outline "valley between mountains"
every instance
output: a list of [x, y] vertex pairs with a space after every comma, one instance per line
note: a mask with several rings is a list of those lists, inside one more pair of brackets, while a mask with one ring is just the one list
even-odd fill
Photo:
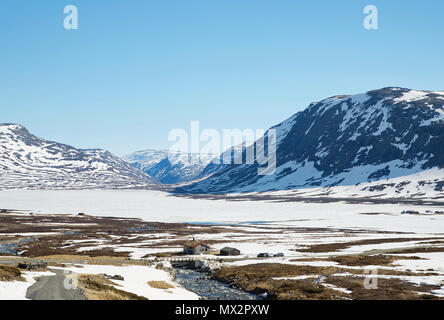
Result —
[[343, 198], [348, 197], [442, 201], [444, 184], [443, 166], [444, 162], [444, 93], [412, 90], [400, 88], [385, 88], [353, 96], [337, 96], [313, 103], [306, 109], [272, 128], [277, 132], [276, 170], [274, 174], [262, 176], [257, 174], [258, 164], [234, 164], [237, 157], [245, 158], [248, 149], [257, 147], [255, 143], [241, 145], [230, 150], [231, 164], [216, 164], [214, 160], [223, 156], [149, 150], [139, 151], [119, 158], [104, 150], [83, 150], [59, 143], [44, 140], [33, 135], [25, 128], [17, 124], [0, 124], [0, 189], [64, 190], [95, 189], [161, 189], [171, 191], [175, 194], [238, 194], [265, 193], [291, 196]]
[[[277, 132], [276, 170], [274, 175], [257, 176], [259, 164], [216, 164], [213, 160], [224, 155], [202, 155], [145, 149], [120, 158], [102, 149], [82, 149], [37, 137], [20, 124], [0, 124], [0, 299], [53, 299], [123, 300], [270, 299], [329, 299], [334, 300], [367, 299], [444, 299], [444, 93], [391, 87], [351, 96], [334, 96], [313, 104], [272, 128]], [[232, 147], [227, 151], [232, 159], [245, 156], [249, 149], [258, 147], [256, 142]], [[76, 279], [73, 289], [62, 284]]]

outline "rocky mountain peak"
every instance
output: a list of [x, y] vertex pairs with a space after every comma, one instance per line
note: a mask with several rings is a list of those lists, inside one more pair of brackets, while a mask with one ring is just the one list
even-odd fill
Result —
[[277, 169], [274, 175], [261, 177], [257, 175], [256, 165], [233, 165], [225, 167], [208, 178], [178, 190], [182, 192], [229, 192], [281, 190], [324, 186], [351, 185], [413, 174], [428, 169], [442, 166], [444, 162], [444, 92], [423, 91], [392, 87], [384, 88], [350, 96], [334, 96], [312, 104], [306, 109], [273, 128], [277, 133]]

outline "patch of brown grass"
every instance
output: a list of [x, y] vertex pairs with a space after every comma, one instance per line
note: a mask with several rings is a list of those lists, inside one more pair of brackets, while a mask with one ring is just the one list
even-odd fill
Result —
[[135, 294], [117, 289], [112, 285], [116, 285], [111, 281], [107, 279], [102, 275], [79, 275], [79, 287], [84, 293], [85, 297], [89, 300], [148, 300], [147, 298], [139, 296]]
[[160, 289], [170, 289], [175, 288], [174, 286], [164, 281], [148, 281], [147, 284], [153, 288]]
[[310, 280], [275, 280], [268, 283], [268, 284], [262, 287], [262, 289], [268, 288], [267, 289], [272, 298], [279, 300], [342, 300], [350, 297], [349, 295], [326, 287], [321, 284], [317, 284]]
[[183, 254], [183, 252], [159, 252], [157, 253], [147, 254], [142, 257], [143, 258], [157, 257], [161, 258], [172, 257], [177, 256]]
[[82, 253], [87, 256], [92, 257], [110, 256], [115, 257], [121, 257], [128, 258], [130, 253], [131, 252], [125, 252], [121, 251], [117, 252], [112, 248], [100, 248], [102, 249], [89, 250]]
[[324, 252], [334, 252], [340, 250], [346, 249], [353, 246], [370, 245], [386, 243], [394, 243], [415, 241], [436, 240], [441, 240], [441, 238], [384, 238], [380, 239], [370, 239], [339, 243], [328, 243], [313, 245], [303, 249], [299, 249], [296, 251], [303, 252], [321, 253]]
[[350, 266], [370, 266], [368, 265], [377, 266], [385, 266], [392, 265], [394, 261], [401, 260], [418, 260], [422, 258], [418, 257], [413, 257], [415, 256], [410, 257], [400, 256], [378, 255], [350, 255], [346, 256], [339, 256], [331, 257], [327, 260], [336, 262], [341, 265]]
[[65, 268], [66, 266], [66, 265], [61, 263], [55, 262], [49, 262], [48, 265], [48, 267], [56, 267]]
[[229, 276], [244, 276], [248, 278], [254, 278], [258, 279], [262, 278], [285, 277], [291, 277], [303, 275], [311, 275], [330, 274], [344, 272], [344, 269], [336, 267], [324, 267], [305, 265], [296, 265], [273, 263], [262, 263], [258, 264], [251, 264], [243, 266], [223, 268], [218, 270], [215, 270], [213, 274], [224, 277]]
[[379, 278], [377, 284], [377, 289], [366, 289], [364, 285], [364, 279], [361, 277], [328, 277], [326, 282], [342, 288], [345, 288], [352, 291], [351, 297], [354, 299], [365, 300], [410, 300], [433, 299], [438, 299], [438, 297], [428, 294], [432, 290], [437, 288], [436, 286], [426, 285], [420, 285], [418, 286], [409, 282], [398, 279], [383, 279]]
[[[260, 294], [267, 292], [271, 299], [291, 300], [292, 299], [315, 299], [319, 300], [326, 299], [343, 299], [347, 298], [360, 299], [371, 299], [378, 296], [382, 299], [388, 299], [419, 298], [415, 291], [423, 291], [425, 294], [433, 288], [429, 286], [418, 287], [406, 282], [396, 279], [381, 279], [381, 285], [378, 290], [370, 293], [363, 289], [364, 285], [364, 269], [355, 269], [335, 267], [301, 266], [297, 265], [275, 264], [267, 264], [255, 264], [243, 266], [223, 268], [212, 272], [212, 277], [233, 287], [253, 293]], [[326, 280], [325, 283], [333, 284], [339, 287], [351, 290], [354, 294], [347, 294], [322, 285], [322, 283], [317, 283], [312, 279], [272, 279], [275, 278], [282, 278], [302, 276], [307, 275], [315, 277], [323, 276]], [[402, 276], [419, 275], [411, 272], [388, 270], [380, 269], [377, 274], [384, 275]], [[343, 273], [353, 274], [353, 276], [347, 276], [343, 277], [335, 275]], [[420, 274], [424, 276], [429, 274]]]
[[324, 267], [302, 266], [279, 264], [256, 264], [246, 266], [225, 268], [213, 271], [213, 278], [226, 283], [233, 287], [257, 294], [267, 293], [269, 298], [274, 299], [284, 300], [303, 299], [307, 300], [316, 299], [322, 300], [329, 299], [343, 299], [349, 297], [341, 292], [327, 288], [308, 279], [302, 280], [275, 280], [272, 278], [285, 277], [289, 277], [301, 275], [318, 275], [327, 273], [332, 274], [340, 271], [340, 269], [333, 267]]
[[324, 258], [317, 258], [311, 257], [313, 258], [307, 258], [293, 259], [288, 260], [291, 262], [311, 262], [326, 261]]
[[116, 266], [129, 265], [146, 265], [146, 262], [139, 260], [129, 260], [125, 257], [103, 256], [97, 256], [93, 257], [81, 255], [51, 255], [49, 256], [42, 256], [37, 258], [40, 260], [47, 261], [48, 263], [63, 264], [71, 264], [74, 262], [77, 264], [81, 264], [85, 263], [95, 265], [112, 265]]
[[272, 278], [287, 277], [292, 277], [302, 275], [311, 275], [315, 276], [323, 274], [332, 274], [342, 272], [342, 269], [335, 267], [326, 267], [304, 266], [281, 264], [265, 264], [256, 264], [237, 267], [224, 268], [213, 271], [212, 276], [216, 279], [237, 288], [250, 292], [261, 294], [267, 292], [270, 298], [286, 300], [295, 299], [341, 299], [347, 296], [346, 294], [327, 288], [310, 280], [275, 280]]
[[0, 281], [6, 281], [4, 282], [15, 281], [25, 281], [25, 280], [22, 276], [20, 269], [19, 269], [15, 267], [0, 265]]
[[420, 244], [430, 244], [428, 245], [439, 244], [437, 245], [442, 244], [444, 245], [444, 241], [442, 240], [438, 240], [436, 241], [426, 241], [418, 243]]
[[395, 249], [387, 251], [386, 252], [386, 253], [397, 254], [406, 254], [425, 253], [431, 253], [444, 252], [444, 247], [413, 247], [415, 248], [399, 249]]

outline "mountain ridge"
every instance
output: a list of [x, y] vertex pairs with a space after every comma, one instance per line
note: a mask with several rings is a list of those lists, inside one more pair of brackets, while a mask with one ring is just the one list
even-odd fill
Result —
[[154, 187], [158, 184], [150, 177], [134, 168], [119, 158], [104, 149], [77, 149], [68, 145], [42, 139], [33, 135], [23, 125], [10, 123], [0, 124], [0, 189], [104, 189], [149, 188]]
[[173, 184], [187, 182], [198, 179], [202, 176], [204, 170], [216, 156], [209, 154], [198, 154], [179, 152], [164, 150], [144, 149], [146, 150], [137, 151], [123, 157], [122, 159], [142, 171], [149, 175], [161, 183], [166, 184]]
[[[133, 153], [121, 159], [102, 149], [80, 149], [34, 136], [22, 125], [10, 123], [0, 124], [0, 189], [141, 189], [160, 188], [159, 182], [170, 185], [161, 188], [177, 193], [242, 193], [313, 189], [351, 186], [354, 191], [371, 192], [390, 189], [392, 193], [403, 194], [407, 191], [417, 195], [427, 192], [443, 192], [444, 181], [444, 92], [414, 90], [396, 87], [389, 87], [354, 95], [338, 95], [316, 102], [282, 122], [270, 128], [276, 130], [277, 155], [275, 175], [258, 176], [258, 164], [240, 164], [212, 163], [215, 155], [206, 155], [179, 153], [149, 149]], [[258, 148], [258, 142], [235, 146], [219, 155], [219, 160], [228, 155], [232, 159], [241, 155], [244, 159], [248, 148]], [[408, 181], [397, 178], [410, 176], [414, 181], [407, 187]], [[432, 169], [433, 174], [415, 175]]]
[[269, 176], [257, 176], [257, 164], [230, 165], [199, 182], [178, 188], [174, 191], [181, 193], [224, 193], [287, 190], [299, 188], [328, 187], [339, 185], [351, 185], [413, 174], [430, 168], [444, 166], [444, 151], [442, 147], [444, 140], [444, 92], [411, 90], [397, 87], [389, 87], [350, 96], [338, 95], [311, 104], [305, 109], [270, 129], [275, 129], [277, 133], [277, 147], [276, 174]]

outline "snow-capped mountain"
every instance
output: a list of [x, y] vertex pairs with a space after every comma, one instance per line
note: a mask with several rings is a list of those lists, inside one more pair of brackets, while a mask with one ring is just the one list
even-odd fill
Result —
[[[177, 192], [200, 193], [251, 192], [339, 186], [353, 186], [361, 184], [365, 191], [376, 191], [375, 182], [416, 174], [428, 169], [437, 168], [427, 181], [419, 179], [413, 181], [420, 190], [424, 185], [441, 193], [444, 182], [444, 92], [419, 91], [400, 88], [385, 88], [351, 96], [335, 96], [313, 104], [275, 127], [277, 137], [276, 168], [275, 174], [262, 176], [258, 175], [257, 164], [228, 165], [205, 179], [176, 189]], [[409, 180], [394, 189], [400, 192], [407, 187]], [[416, 186], [408, 185], [412, 188], [416, 190]]]
[[104, 188], [108, 189], [121, 188], [149, 188], [157, 185], [154, 179], [123, 161], [119, 158], [104, 150], [94, 149], [81, 150], [63, 144], [47, 141], [30, 134], [26, 128], [17, 124], [0, 124], [0, 189], [89, 189]]
[[[215, 157], [214, 155], [206, 154], [197, 154], [166, 151], [161, 151], [149, 149], [148, 150], [138, 151], [123, 157], [124, 160], [154, 178], [161, 183], [166, 184], [173, 184], [191, 181], [199, 178], [203, 176], [203, 171]], [[213, 172], [214, 170], [207, 169], [208, 173]]]

